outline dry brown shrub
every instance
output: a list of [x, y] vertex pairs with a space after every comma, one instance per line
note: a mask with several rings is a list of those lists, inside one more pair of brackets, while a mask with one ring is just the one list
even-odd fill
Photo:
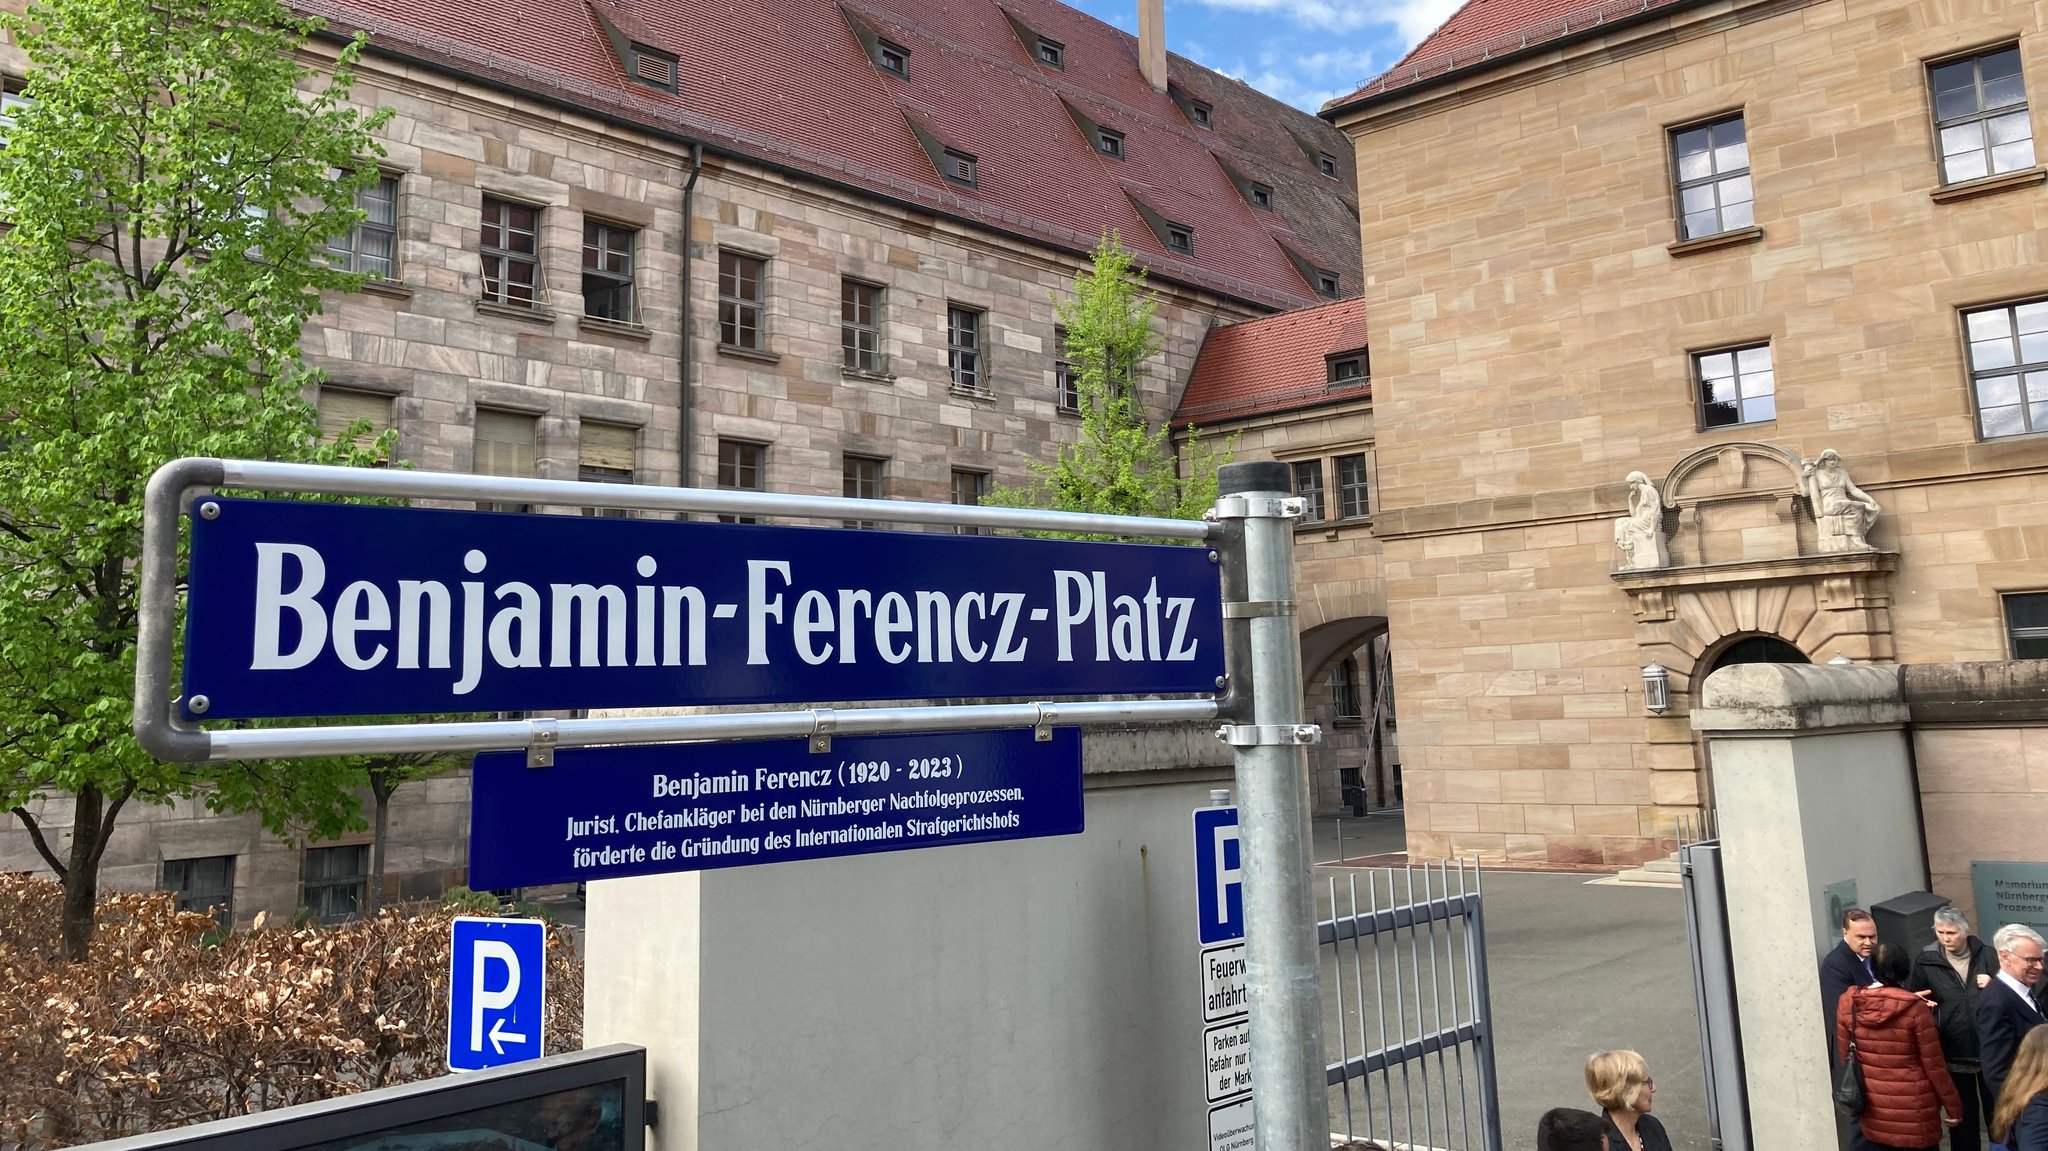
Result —
[[[31, 1151], [130, 1135], [357, 1092], [441, 1074], [448, 1022], [450, 923], [457, 910], [429, 904], [392, 906], [369, 918], [332, 926], [261, 927], [211, 943], [212, 917], [176, 910], [174, 897], [162, 892], [104, 894], [90, 960], [70, 965], [57, 959], [62, 889], [51, 879], [0, 874], [0, 1146]], [[549, 1054], [581, 1048], [582, 966], [565, 931], [550, 929], [544, 1043]]]

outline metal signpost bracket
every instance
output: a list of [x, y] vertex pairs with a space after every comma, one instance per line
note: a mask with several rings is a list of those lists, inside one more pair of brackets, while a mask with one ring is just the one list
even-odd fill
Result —
[[1057, 716], [1057, 709], [1052, 703], [1040, 703], [1033, 705], [1038, 708], [1039, 716], [1033, 726], [1035, 742], [1049, 742], [1052, 738], [1052, 729]]
[[830, 708], [819, 708], [814, 710], [815, 720], [813, 730], [809, 740], [809, 751], [814, 754], [829, 753], [832, 745], [832, 734], [837, 726], [835, 713]]
[[1273, 725], [1243, 724], [1227, 724], [1218, 728], [1216, 733], [1218, 740], [1234, 748], [1249, 747], [1310, 745], [1320, 743], [1322, 730], [1317, 724]]
[[532, 734], [527, 753], [527, 767], [532, 768], [553, 767], [555, 759], [555, 749], [559, 741], [559, 726], [557, 720], [545, 719], [528, 720]]

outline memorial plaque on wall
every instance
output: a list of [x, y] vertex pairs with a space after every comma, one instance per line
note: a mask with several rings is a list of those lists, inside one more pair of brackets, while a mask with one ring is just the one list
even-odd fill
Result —
[[2048, 936], [2048, 862], [1974, 861], [1971, 866], [1973, 891], [1977, 912], [1977, 934], [1988, 940], [1999, 927], [2008, 923], [2023, 923]]

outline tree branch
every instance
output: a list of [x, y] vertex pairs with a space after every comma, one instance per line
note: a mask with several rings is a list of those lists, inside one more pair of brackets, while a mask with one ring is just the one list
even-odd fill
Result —
[[51, 848], [37, 822], [24, 806], [15, 806], [12, 810], [25, 827], [37, 852], [53, 870], [60, 881], [68, 880], [68, 869]]

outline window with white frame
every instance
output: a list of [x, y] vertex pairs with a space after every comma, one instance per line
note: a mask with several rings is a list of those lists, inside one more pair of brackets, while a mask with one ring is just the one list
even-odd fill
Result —
[[1306, 523], [1319, 522], [1325, 519], [1324, 481], [1322, 460], [1318, 459], [1292, 463], [1294, 494], [1303, 499], [1305, 504], [1301, 522]]
[[[842, 457], [842, 495], [848, 498], [869, 499], [884, 499], [884, 478], [886, 461], [879, 458], [847, 454]], [[844, 520], [844, 526], [851, 528], [872, 529], [878, 526], [877, 521], [868, 519]]]
[[540, 307], [543, 293], [538, 247], [538, 224], [540, 209], [487, 196], [483, 200], [480, 252], [483, 276], [483, 301], [521, 307]]
[[396, 280], [396, 240], [398, 181], [395, 176], [381, 173], [376, 180], [355, 192], [355, 206], [364, 212], [364, 218], [347, 232], [327, 242], [327, 257], [330, 263], [344, 271], [367, 273], [378, 279]]
[[585, 219], [582, 261], [582, 289], [586, 316], [630, 324], [639, 322], [635, 289], [634, 252], [637, 229], [596, 220]]
[[1362, 518], [1370, 514], [1366, 459], [1362, 452], [1335, 457], [1335, 462], [1339, 515], [1343, 519]]
[[[744, 441], [720, 439], [718, 443], [717, 484], [720, 489], [757, 492], [765, 491], [765, 445]], [[749, 515], [719, 514], [718, 521], [725, 523], [758, 523], [757, 517]]]
[[948, 344], [949, 368], [953, 390], [958, 393], [980, 396], [989, 396], [982, 345], [982, 325], [984, 313], [980, 310], [959, 305], [948, 305]]

